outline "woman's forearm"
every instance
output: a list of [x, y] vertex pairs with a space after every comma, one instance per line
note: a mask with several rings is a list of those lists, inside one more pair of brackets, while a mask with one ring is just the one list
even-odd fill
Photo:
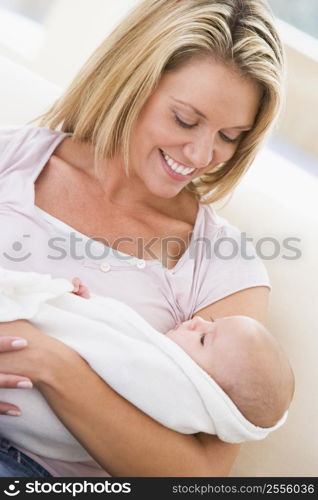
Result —
[[42, 392], [56, 414], [101, 466], [113, 476], [224, 476], [228, 474], [238, 451], [238, 446], [224, 443], [213, 436], [199, 434], [195, 436], [181, 434], [168, 429], [149, 417], [115, 392], [99, 377], [77, 353], [64, 344], [43, 334], [27, 321], [20, 320], [12, 323], [1, 323], [0, 328], [0, 336], [17, 335], [26, 339], [29, 346], [19, 352], [1, 353], [1, 372], [29, 377]]
[[224, 476], [228, 474], [238, 451], [238, 446], [230, 445], [222, 442], [215, 437], [202, 434], [195, 436], [181, 434], [166, 428], [149, 417], [115, 392], [90, 369], [83, 359], [76, 359], [76, 353], [74, 359], [68, 360], [66, 368], [63, 357], [51, 356], [54, 365], [53, 375], [38, 383], [39, 388], [57, 415], [101, 466], [113, 476]]

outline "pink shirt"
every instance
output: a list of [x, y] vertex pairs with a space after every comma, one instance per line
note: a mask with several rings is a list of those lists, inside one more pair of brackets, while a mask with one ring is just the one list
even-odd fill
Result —
[[[266, 270], [250, 242], [245, 243], [239, 230], [217, 215], [211, 206], [200, 204], [189, 246], [172, 270], [168, 270], [157, 260], [142, 260], [112, 249], [103, 243], [93, 240], [34, 205], [34, 182], [59, 144], [68, 134], [42, 128], [20, 127], [0, 129], [0, 222], [1, 226], [0, 265], [8, 269], [49, 273], [54, 277], [71, 278], [79, 276], [93, 293], [111, 296], [128, 304], [144, 317], [152, 326], [163, 333], [174, 327], [176, 323], [191, 318], [193, 314], [216, 301], [245, 288], [257, 286], [270, 286]], [[93, 462], [89, 464], [67, 463], [32, 456], [56, 476], [77, 476], [108, 475]]]

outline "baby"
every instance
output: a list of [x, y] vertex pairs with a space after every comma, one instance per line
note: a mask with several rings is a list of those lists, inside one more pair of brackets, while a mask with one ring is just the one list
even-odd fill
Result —
[[[204, 370], [208, 373], [230, 398], [247, 420], [259, 427], [266, 428], [274, 426], [282, 417], [290, 405], [294, 391], [294, 377], [288, 359], [277, 341], [262, 324], [251, 318], [243, 316], [233, 316], [207, 321], [197, 316], [185, 322], [168, 331], [165, 335], [177, 344]], [[74, 278], [72, 282], [74, 286], [74, 293], [84, 298], [89, 298], [90, 294], [88, 289], [79, 278]]]
[[263, 325], [251, 318], [243, 316], [236, 316], [221, 318], [209, 323], [198, 316], [186, 322], [165, 334], [175, 342], [203, 369], [207, 372], [231, 399], [248, 421], [259, 427], [266, 428], [276, 424], [289, 407], [294, 391], [294, 376], [286, 355], [276, 340]]
[[[217, 435], [223, 441], [233, 443], [262, 439], [285, 422], [294, 387], [292, 370], [284, 353], [277, 342], [260, 323], [248, 317], [235, 316], [208, 321], [196, 316], [163, 334], [156, 330], [139, 314], [126, 304], [113, 298], [90, 294], [79, 278], [68, 281], [37, 273], [9, 271], [0, 268], [0, 322], [27, 319], [41, 331], [73, 348], [111, 388], [145, 413], [166, 427], [186, 434], [205, 433]], [[56, 416], [36, 387], [27, 393], [22, 389], [4, 389], [6, 400], [20, 407], [23, 413], [16, 420], [9, 416], [2, 416], [1, 435], [22, 448], [43, 457], [73, 462], [83, 462], [92, 458]], [[5, 397], [0, 388], [0, 400]]]

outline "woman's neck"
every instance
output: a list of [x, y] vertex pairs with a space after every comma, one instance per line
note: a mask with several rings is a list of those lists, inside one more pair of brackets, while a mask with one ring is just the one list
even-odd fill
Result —
[[190, 209], [190, 213], [196, 213], [198, 204], [193, 195], [187, 191], [183, 190], [172, 198], [165, 198], [156, 196], [151, 193], [143, 183], [141, 179], [130, 170], [127, 177], [123, 162], [120, 158], [106, 159], [98, 166], [98, 171], [94, 166], [94, 149], [93, 144], [76, 141], [71, 137], [67, 137], [62, 142], [54, 152], [54, 155], [86, 173], [96, 185], [106, 203], [124, 211], [131, 210], [141, 212], [148, 210], [158, 211], [176, 218], [185, 210]]

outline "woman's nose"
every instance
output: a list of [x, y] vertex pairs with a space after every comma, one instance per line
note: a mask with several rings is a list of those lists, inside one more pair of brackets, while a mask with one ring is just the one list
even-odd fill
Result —
[[201, 135], [196, 138], [196, 140], [189, 141], [184, 147], [184, 153], [189, 162], [193, 167], [198, 168], [206, 168], [212, 163], [214, 154], [214, 141], [210, 134], [205, 136]]

